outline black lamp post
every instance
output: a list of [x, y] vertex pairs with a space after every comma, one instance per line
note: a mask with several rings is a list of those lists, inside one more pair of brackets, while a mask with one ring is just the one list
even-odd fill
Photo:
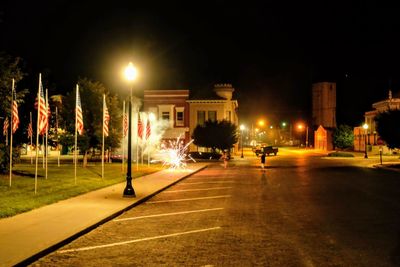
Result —
[[[131, 150], [132, 121], [132, 87], [131, 85], [130, 92], [128, 111], [129, 112], [128, 123], [128, 148], [127, 169], [126, 182], [126, 186], [123, 193], [123, 197], [136, 197], [134, 189], [132, 185], [132, 178], [131, 174], [132, 170], [131, 165], [132, 161], [131, 154]], [[131, 62], [125, 70], [125, 74], [126, 78], [130, 81], [133, 81], [136, 77], [136, 70], [133, 66]]]
[[363, 127], [365, 131], [365, 151], [364, 158], [368, 159], [366, 158], [368, 158], [367, 151], [367, 134], [368, 124], [365, 123], [363, 126]]

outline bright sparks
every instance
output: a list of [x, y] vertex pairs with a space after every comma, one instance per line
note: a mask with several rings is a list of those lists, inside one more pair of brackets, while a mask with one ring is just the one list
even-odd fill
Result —
[[186, 153], [188, 146], [194, 141], [192, 140], [185, 145], [182, 139], [181, 141], [179, 136], [176, 140], [170, 140], [168, 144], [169, 145], [162, 145], [162, 149], [161, 149], [160, 153], [162, 156], [163, 162], [163, 166], [168, 166], [170, 170], [171, 169], [181, 169], [186, 168], [186, 162], [189, 160], [195, 161], [191, 156]]

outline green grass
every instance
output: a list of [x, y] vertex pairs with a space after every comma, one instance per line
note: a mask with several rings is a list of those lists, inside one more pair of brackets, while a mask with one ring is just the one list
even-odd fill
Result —
[[329, 153], [328, 156], [331, 157], [353, 157], [355, 156], [351, 153], [345, 152], [331, 152], [333, 153]]
[[[39, 163], [38, 168], [37, 191], [35, 195], [35, 165], [25, 164], [17, 164], [13, 169], [12, 186], [9, 187], [9, 175], [0, 175], [0, 218], [8, 217], [65, 199], [98, 189], [122, 182], [126, 181], [126, 170], [121, 172], [121, 163], [116, 163], [106, 164], [104, 170], [104, 179], [101, 178], [101, 164], [97, 163], [95, 166], [92, 162], [86, 169], [78, 165], [76, 186], [74, 176], [74, 165], [70, 164], [64, 164], [59, 167], [56, 165], [48, 165], [48, 178], [45, 180], [45, 171]], [[136, 170], [136, 165], [132, 164], [132, 177], [136, 178], [164, 169], [160, 164], [150, 166], [144, 165], [139, 165], [139, 171]]]

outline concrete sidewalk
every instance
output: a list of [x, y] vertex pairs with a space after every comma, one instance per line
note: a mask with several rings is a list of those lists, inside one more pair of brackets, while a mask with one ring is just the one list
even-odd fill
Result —
[[188, 176], [205, 168], [207, 163], [196, 163], [194, 164], [189, 164], [187, 170], [176, 170], [178, 171], [165, 170], [158, 172], [136, 179], [132, 181], [136, 194], [136, 198], [123, 198], [122, 194], [126, 184], [125, 182], [108, 187], [65, 200], [8, 218], [0, 219], [0, 266], [25, 265], [81, 235], [91, 230], [101, 224], [120, 214], [124, 211], [147, 200], [147, 199], [175, 183]]

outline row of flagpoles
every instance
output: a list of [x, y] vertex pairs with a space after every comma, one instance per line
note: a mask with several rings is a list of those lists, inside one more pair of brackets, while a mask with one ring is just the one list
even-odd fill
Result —
[[[41, 78], [41, 74], [39, 74], [38, 94], [35, 103], [35, 108], [37, 108], [37, 119], [35, 169], [35, 195], [37, 191], [38, 163], [39, 153], [39, 136], [42, 135], [43, 140], [42, 144], [45, 146], [43, 154], [43, 166], [45, 169], [45, 179], [47, 179], [48, 134], [50, 111], [48, 100], [48, 93], [46, 88], [46, 96], [44, 93], [43, 86]], [[79, 93], [79, 87], [77, 84], [76, 87], [75, 130], [74, 159], [74, 180], [76, 185], [77, 175], [78, 150], [77, 141], [77, 136], [83, 134], [83, 130], [84, 128], [81, 101]], [[12, 151], [13, 135], [18, 128], [19, 124], [18, 107], [16, 98], [15, 82], [13, 78], [12, 83], [11, 118], [10, 150], [10, 164], [9, 185], [11, 188], [12, 182]], [[102, 146], [102, 178], [104, 178], [104, 140], [109, 134], [109, 127], [110, 115], [107, 109], [105, 95], [103, 95]], [[142, 122], [140, 118], [140, 113], [138, 113], [138, 128], [137, 137], [142, 140], [144, 139], [149, 140], [151, 133], [150, 119], [147, 119], [145, 134]], [[128, 128], [128, 116], [125, 110], [125, 100], [123, 103], [123, 140], [127, 136]], [[27, 132], [30, 140], [31, 150], [31, 164], [33, 164], [32, 150], [33, 138], [32, 113], [30, 113], [30, 121]], [[8, 117], [6, 117], [3, 126], [3, 133], [6, 137], [6, 145], [8, 145], [8, 128], [10, 124]], [[124, 164], [124, 142], [122, 142], [122, 171]], [[60, 166], [60, 153], [58, 153], [58, 166]], [[138, 146], [137, 149], [137, 165], [139, 161], [138, 154]], [[150, 160], [150, 153], [148, 153], [148, 165]], [[57, 117], [57, 106], [56, 108], [56, 119]], [[142, 154], [142, 164], [143, 162], [143, 152]], [[56, 125], [56, 130], [57, 132], [58, 125]]]

